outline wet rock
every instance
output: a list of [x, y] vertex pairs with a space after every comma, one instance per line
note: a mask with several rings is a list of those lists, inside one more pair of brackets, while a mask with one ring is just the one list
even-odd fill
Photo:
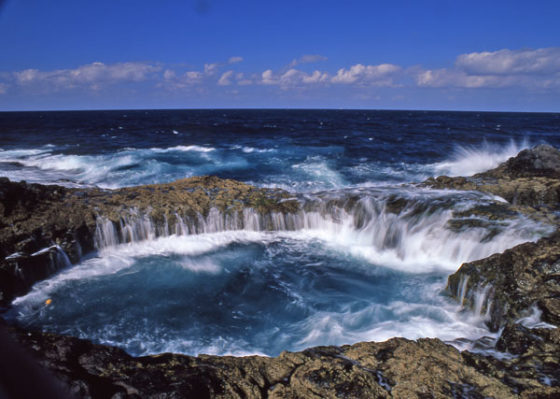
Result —
[[21, 253], [14, 254], [0, 263], [0, 303], [5, 303], [13, 297], [24, 294], [28, 291], [35, 282], [43, 280], [53, 274], [57, 271], [69, 265], [69, 263], [64, 253], [60, 248], [53, 246], [30, 255]]
[[360, 343], [350, 346], [313, 348], [297, 353], [284, 352], [274, 359], [256, 356], [236, 357], [203, 355], [196, 357], [168, 354], [135, 358], [116, 348], [94, 344], [79, 339], [52, 334], [17, 330], [12, 329], [12, 333], [23, 346], [30, 349], [41, 364], [48, 369], [73, 390], [77, 397], [128, 397], [267, 398], [438, 398], [461, 397], [481, 398], [486, 397], [502, 398], [511, 397], [526, 390], [544, 390], [553, 388], [537, 380], [532, 384], [509, 386], [503, 373], [496, 368], [501, 365], [478, 355], [462, 354], [454, 348], [436, 339], [422, 339], [415, 341], [398, 338], [379, 343]]
[[[535, 303], [543, 313], [543, 319], [548, 322], [557, 324], [560, 317], [559, 308], [556, 299], [560, 297], [560, 232], [550, 237], [541, 239], [535, 243], [527, 243], [519, 245], [501, 254], [496, 254], [484, 259], [463, 264], [458, 270], [448, 278], [447, 288], [451, 295], [459, 300], [463, 297], [464, 305], [474, 309], [478, 300], [483, 302], [480, 312], [489, 314], [488, 326], [495, 331], [509, 322], [513, 322], [525, 315]], [[479, 297], [486, 291], [486, 298]]]
[[[74, 189], [57, 186], [46, 186], [21, 182], [12, 182], [5, 178], [0, 178], [0, 271], [0, 306], [8, 305], [15, 295], [23, 295], [35, 282], [47, 277], [59, 269], [47, 263], [40, 267], [38, 258], [31, 259], [30, 255], [42, 249], [57, 245], [64, 251], [72, 263], [77, 263], [83, 255], [95, 249], [94, 241], [98, 216], [103, 215], [112, 223], [119, 235], [123, 218], [132, 215], [149, 215], [160, 230], [167, 220], [176, 220], [176, 215], [196, 219], [198, 215], [206, 216], [214, 209], [229, 215], [238, 214], [246, 208], [252, 208], [264, 216], [273, 213], [295, 213], [299, 208], [299, 203], [283, 190], [260, 189], [237, 181], [208, 176], [180, 180], [172, 183], [129, 187], [116, 190], [103, 190], [96, 188]], [[5, 259], [15, 253], [19, 253], [17, 261]]]
[[506, 176], [510, 178], [532, 177], [543, 177], [560, 179], [560, 151], [549, 145], [539, 145], [529, 149], [523, 150], [516, 156], [511, 158], [497, 168], [480, 174], [477, 176], [483, 176], [502, 177]]
[[544, 207], [554, 210], [560, 209], [560, 151], [548, 145], [540, 145], [530, 149], [524, 150], [496, 168], [489, 171], [477, 174], [471, 177], [453, 177], [443, 176], [428, 179], [420, 185], [438, 189], [473, 190], [484, 192], [502, 197], [511, 204], [523, 207], [528, 213], [532, 213], [537, 209]]

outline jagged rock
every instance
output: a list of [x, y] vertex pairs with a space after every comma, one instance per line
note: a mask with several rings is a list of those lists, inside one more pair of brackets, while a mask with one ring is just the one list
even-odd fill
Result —
[[[489, 325], [493, 330], [504, 329], [495, 347], [507, 355], [496, 357], [465, 351], [461, 352], [437, 339], [410, 340], [395, 338], [379, 343], [360, 343], [349, 346], [312, 348], [298, 353], [283, 353], [277, 358], [253, 356], [239, 358], [202, 355], [197, 357], [169, 354], [134, 358], [119, 349], [65, 336], [10, 327], [11, 334], [78, 397], [122, 397], [174, 398], [179, 397], [270, 398], [389, 398], [508, 397], [535, 398], [560, 397], [560, 329], [530, 329], [514, 322], [536, 305], [545, 321], [558, 325], [560, 320], [560, 232], [534, 243], [524, 244], [482, 260], [466, 263], [448, 279], [448, 291], [458, 299], [463, 291], [466, 307], [474, 307], [476, 294], [488, 286]], [[132, 208], [149, 215], [159, 223], [177, 213], [184, 215], [207, 214], [212, 208], [231, 213], [250, 207], [260, 212], [294, 213], [301, 206], [284, 191], [259, 189], [239, 182], [211, 177], [200, 177], [164, 184], [125, 188], [117, 190], [77, 189], [10, 182], [0, 178], [0, 268], [0, 304], [7, 304], [16, 295], [24, 293], [34, 282], [47, 277], [60, 267], [58, 244], [74, 263], [85, 253], [93, 249], [97, 215], [103, 215], [118, 228], [123, 213]], [[494, 170], [468, 178], [439, 177], [423, 183], [430, 187], [481, 191], [501, 196], [515, 206], [498, 202], [454, 215], [449, 227], [457, 231], [468, 226], [484, 227], [479, 217], [491, 220], [508, 218], [518, 210], [555, 224], [556, 216], [549, 211], [560, 209], [560, 158], [557, 151], [545, 145], [521, 153]], [[387, 211], [400, 215], [409, 205], [409, 201], [393, 198], [386, 202]], [[482, 339], [472, 347], [488, 348], [488, 342]], [[351, 206], [355, 199], [349, 198], [342, 206]], [[419, 207], [410, 211], [426, 212], [431, 210]], [[47, 246], [50, 250], [36, 253]]]
[[[24, 294], [33, 283], [47, 277], [58, 270], [62, 265], [53, 266], [52, 262], [39, 266], [40, 261], [30, 255], [44, 248], [59, 245], [66, 253], [72, 263], [78, 262], [82, 255], [93, 250], [95, 245], [94, 240], [98, 215], [102, 215], [113, 223], [117, 232], [121, 227], [121, 218], [133, 209], [137, 213], [149, 215], [156, 223], [163, 224], [165, 219], [174, 220], [175, 215], [195, 217], [199, 214], [206, 216], [212, 208], [231, 214], [240, 212], [245, 208], [251, 208], [262, 214], [268, 214], [272, 212], [293, 213], [299, 209], [299, 202], [290, 199], [290, 195], [283, 190], [261, 189], [237, 181], [208, 176], [180, 180], [172, 183], [129, 187], [116, 190], [103, 190], [96, 188], [86, 188], [76, 189], [19, 182], [12, 182], [5, 178], [0, 178], [0, 272], [0, 306], [9, 304], [15, 295]], [[10, 261], [5, 258], [15, 253], [20, 253]]]
[[[379, 343], [361, 343], [339, 347], [318, 347], [295, 353], [284, 352], [277, 359], [255, 356], [237, 357], [201, 355], [197, 357], [169, 354], [133, 358], [120, 349], [95, 344], [75, 338], [46, 333], [12, 330], [17, 339], [25, 348], [30, 348], [40, 363], [55, 374], [79, 397], [122, 397], [163, 398], [182, 397], [215, 398], [437, 398], [461, 397], [480, 398], [486, 397], [505, 398], [530, 390], [539, 389], [543, 391], [554, 389], [537, 379], [530, 383], [508, 386], [508, 373], [501, 372], [497, 367], [508, 367], [507, 363], [501, 364], [482, 356], [459, 351], [437, 339], [422, 339], [415, 341], [398, 338]], [[558, 354], [550, 353], [551, 359], [558, 359]], [[517, 373], [516, 378], [521, 379], [525, 375]]]
[[478, 174], [481, 177], [487, 176], [499, 178], [503, 177], [516, 178], [528, 177], [532, 178], [537, 177], [544, 177], [560, 179], [560, 151], [552, 146], [543, 144], [536, 146], [531, 149], [522, 150], [517, 156], [511, 158], [496, 168], [492, 170]]
[[535, 209], [530, 209], [544, 207], [556, 210], [560, 209], [560, 151], [548, 145], [540, 145], [530, 149], [524, 150], [496, 168], [489, 171], [477, 174], [471, 177], [453, 177], [443, 176], [428, 179], [420, 185], [438, 189], [475, 190], [500, 196], [510, 203], [522, 207], [529, 213], [534, 213]]
[[[477, 293], [479, 294], [486, 288], [490, 308], [488, 325], [495, 331], [507, 323], [518, 319], [523, 316], [535, 303], [543, 313], [544, 320], [557, 325], [560, 324], [560, 232], [550, 237], [541, 239], [535, 243], [525, 243], [508, 250], [501, 254], [496, 254], [484, 259], [463, 264], [455, 273], [449, 276], [447, 288], [451, 295], [459, 299], [463, 292], [466, 307], [474, 307]], [[484, 305], [482, 312], [487, 310]]]

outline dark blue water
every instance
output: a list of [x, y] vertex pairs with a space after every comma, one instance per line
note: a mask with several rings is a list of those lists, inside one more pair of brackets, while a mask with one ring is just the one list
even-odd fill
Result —
[[[485, 228], [469, 227], [457, 231], [448, 227], [454, 211], [500, 200], [483, 194], [425, 190], [409, 184], [438, 174], [470, 175], [496, 166], [524, 148], [545, 142], [560, 147], [560, 114], [526, 114], [382, 111], [194, 110], [190, 111], [123, 111], [0, 113], [0, 174], [15, 180], [79, 186], [117, 187], [170, 181], [205, 174], [237, 179], [260, 186], [286, 188], [307, 204], [306, 211], [294, 216], [303, 226], [295, 231], [252, 231], [259, 228], [208, 230], [204, 234], [185, 236], [173, 230], [166, 236], [113, 246], [100, 246], [88, 259], [35, 286], [31, 293], [14, 301], [10, 317], [22, 324], [117, 345], [136, 355], [163, 352], [278, 355], [282, 350], [297, 350], [314, 345], [354, 343], [363, 340], [382, 340], [393, 336], [454, 338], [487, 335], [483, 315], [468, 313], [442, 293], [447, 276], [467, 260], [478, 259], [549, 232], [551, 228], [529, 221], [520, 214], [505, 222], [484, 220], [498, 233], [489, 238]], [[396, 196], [407, 200], [411, 204], [397, 215], [386, 211], [385, 203]], [[354, 209], [333, 208], [332, 200], [344, 202], [349, 196], [359, 199]], [[204, 215], [210, 225], [221, 215]], [[135, 222], [150, 225], [149, 217]]]
[[86, 185], [94, 184], [106, 187], [162, 182], [195, 175], [210, 174], [252, 182], [259, 185], [276, 186], [298, 190], [313, 190], [383, 182], [402, 182], [417, 181], [434, 174], [470, 174], [472, 167], [483, 170], [515, 154], [520, 148], [545, 142], [555, 145], [560, 144], [560, 114], [375, 111], [296, 110], [200, 110], [196, 111], [126, 111], [1, 113], [0, 121], [0, 173], [18, 179], [74, 183]]

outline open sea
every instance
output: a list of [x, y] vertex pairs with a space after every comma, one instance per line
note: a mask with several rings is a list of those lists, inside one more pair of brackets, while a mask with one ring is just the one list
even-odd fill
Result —
[[[436, 175], [469, 176], [492, 168], [526, 148], [545, 142], [560, 148], [560, 114], [392, 111], [303, 110], [141, 110], [129, 111], [48, 112], [0, 113], [0, 175], [14, 180], [67, 186], [113, 188], [171, 181], [191, 176], [210, 175], [240, 180], [256, 186], [285, 189], [302, 203], [302, 212], [292, 216], [292, 228], [281, 222], [269, 230], [249, 225], [237, 230], [216, 222], [221, 215], [203, 215], [210, 228], [191, 234], [181, 234], [178, 228], [166, 235], [118, 245], [99, 239], [97, 251], [47, 280], [36, 284], [30, 293], [15, 300], [7, 316], [22, 325], [67, 334], [121, 347], [135, 356], [173, 351], [188, 354], [278, 355], [283, 350], [294, 351], [317, 345], [337, 345], [402, 336], [410, 338], [438, 337], [451, 343], [462, 337], [470, 339], [494, 335], [484, 326], [485, 313], [465, 310], [444, 293], [446, 278], [464, 262], [478, 259], [550, 233], [552, 228], [516, 215], [506, 221], [482, 220], [456, 228], [453, 213], [501, 199], [476, 192], [440, 191], [421, 188], [414, 184]], [[407, 204], [395, 213], [387, 209], [399, 199]], [[479, 308], [490, 299], [480, 292]], [[43, 306], [47, 298], [53, 299], [51, 306]]]

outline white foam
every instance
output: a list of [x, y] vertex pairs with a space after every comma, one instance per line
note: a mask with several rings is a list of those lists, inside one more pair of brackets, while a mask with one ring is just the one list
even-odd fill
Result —
[[[42, 303], [48, 296], [53, 291], [72, 280], [83, 280], [105, 275], [114, 274], [132, 266], [138, 258], [156, 255], [165, 256], [173, 254], [188, 256], [200, 255], [235, 242], [266, 242], [267, 238], [265, 233], [242, 231], [227, 232], [186, 236], [172, 236], [159, 238], [154, 240], [129, 243], [106, 248], [98, 252], [99, 256], [86, 260], [79, 264], [35, 285], [30, 293], [14, 300], [14, 305], [19, 305], [25, 303]], [[180, 263], [182, 267], [198, 273], [216, 273], [220, 272], [219, 266], [210, 264], [196, 264], [191, 261], [183, 259]]]
[[261, 148], [257, 148], [249, 146], [233, 145], [230, 149], [236, 150], [240, 150], [245, 153], [265, 153], [276, 152], [277, 150], [272, 148], [266, 149]]
[[491, 144], [485, 141], [481, 146], [474, 147], [457, 146], [451, 158], [445, 161], [432, 165], [437, 175], [461, 176], [469, 176], [492, 169], [496, 167], [510, 158], [515, 156], [522, 150], [530, 147], [529, 142], [525, 140], [519, 144], [512, 140], [507, 145]]
[[[289, 237], [305, 242], [319, 240], [334, 249], [365, 260], [369, 263], [413, 273], [424, 273], [436, 271], [453, 272], [464, 262], [480, 259], [528, 241], [534, 241], [552, 231], [551, 226], [541, 225], [523, 216], [498, 222], [480, 221], [490, 224], [495, 231], [489, 240], [489, 228], [468, 226], [458, 231], [449, 228], [448, 224], [453, 216], [452, 209], [465, 210], [478, 203], [489, 201], [488, 197], [475, 193], [461, 193], [458, 202], [454, 192], [440, 192], [428, 190], [407, 190], [402, 188], [394, 192], [407, 199], [408, 205], [397, 214], [386, 210], [387, 195], [393, 191], [370, 189], [355, 192], [362, 197], [350, 209], [341, 204], [336, 206], [340, 194], [334, 191], [322, 193], [322, 197], [314, 198], [310, 196], [303, 201], [302, 210], [294, 214], [271, 213], [263, 215], [248, 207], [242, 213], [224, 214], [212, 208], [208, 215], [182, 218], [178, 215], [168, 221], [168, 227], [156, 226], [150, 218], [133, 210], [127, 215], [123, 215], [120, 238], [113, 225], [101, 217], [98, 221], [96, 240], [100, 249], [121, 242], [149, 240], [157, 235], [209, 233], [231, 231], [251, 233], [266, 231], [275, 232], [272, 236], [284, 238]], [[158, 250], [147, 243], [136, 250], [142, 253]]]
[[[20, 150], [8, 150], [0, 151], [0, 162], [16, 163], [22, 166], [17, 168], [11, 167], [2, 169], [1, 174], [15, 181], [23, 180], [45, 184], [58, 184], [72, 187], [89, 186], [96, 185], [103, 188], [116, 188], [143, 183], [154, 183], [192, 176], [194, 174], [212, 173], [217, 168], [228, 168], [245, 167], [246, 163], [239, 165], [239, 160], [214, 160], [209, 156], [216, 148], [194, 145], [163, 148], [137, 149], [132, 147], [128, 147], [112, 154], [82, 155], [55, 153], [55, 147], [42, 147], [38, 149]], [[199, 157], [203, 164], [197, 165], [193, 168], [187, 159], [184, 165], [171, 166], [162, 159], [155, 159], [155, 155], [165, 153], [189, 153]]]
[[535, 304], [531, 308], [531, 313], [528, 315], [517, 320], [517, 322], [528, 328], [548, 328], [552, 329], [557, 327], [541, 320], [542, 312]]
[[190, 145], [186, 146], [181, 145], [172, 147], [164, 148], [154, 147], [149, 150], [157, 153], [180, 152], [200, 152], [204, 153], [211, 152], [217, 150], [213, 147], [208, 147], [196, 145]]
[[311, 186], [316, 186], [320, 183], [322, 189], [329, 188], [342, 188], [345, 184], [344, 178], [336, 171], [329, 167], [327, 160], [320, 156], [308, 156], [306, 160], [302, 163], [292, 165], [292, 169], [303, 172], [307, 175], [312, 178], [310, 182]]
[[[456, 307], [436, 294], [443, 288], [439, 285], [425, 287], [420, 295], [427, 298], [419, 298], [417, 303], [398, 301], [391, 302], [385, 305], [377, 304], [372, 304], [358, 311], [329, 312], [325, 311], [315, 313], [296, 326], [303, 333], [303, 338], [297, 343], [296, 350], [319, 345], [340, 345], [363, 341], [373, 341], [380, 342], [395, 337], [402, 337], [410, 339], [427, 338], [438, 338], [448, 342], [460, 338], [474, 340], [484, 336], [491, 335], [481, 318], [474, 318], [470, 315], [456, 311]], [[389, 313], [393, 315], [392, 319], [374, 323], [370, 322], [385, 313]]]

